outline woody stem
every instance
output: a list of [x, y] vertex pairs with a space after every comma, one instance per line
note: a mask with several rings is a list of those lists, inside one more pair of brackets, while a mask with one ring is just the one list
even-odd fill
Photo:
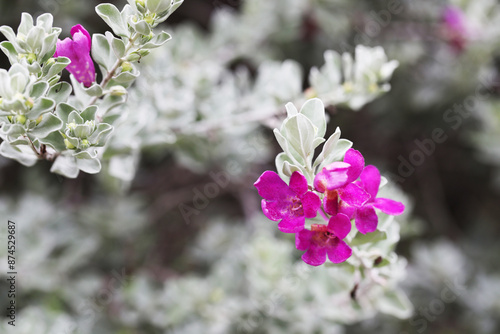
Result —
[[31, 148], [40, 160], [42, 157], [41, 155], [35, 147], [31, 139], [31, 138], [28, 137], [30, 136], [25, 136], [28, 140], [30, 142], [30, 146]]
[[[124, 60], [123, 58], [118, 58], [111, 69], [103, 79], [100, 84], [101, 87], [104, 88], [114, 76], [117, 69], [123, 64]], [[128, 43], [125, 49], [125, 54], [127, 54], [134, 45], [135, 42], [139, 36], [139, 34], [135, 32], [135, 35], [130, 38]], [[98, 99], [100, 97], [96, 96], [90, 100], [89, 105], [94, 105]]]

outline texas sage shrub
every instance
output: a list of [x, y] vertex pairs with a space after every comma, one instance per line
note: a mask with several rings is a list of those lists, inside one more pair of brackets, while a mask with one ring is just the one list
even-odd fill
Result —
[[[97, 13], [113, 31], [92, 36], [78, 23], [70, 30], [71, 38], [59, 39], [61, 29], [53, 27], [50, 13], [39, 16], [35, 24], [30, 14], [24, 14], [17, 33], [6, 25], [0, 28], [8, 40], [0, 45], [12, 65], [8, 71], [1, 70], [1, 154], [29, 167], [41, 159], [53, 161], [51, 171], [74, 179], [80, 172], [99, 173], [104, 162], [113, 176], [126, 181], [133, 180], [142, 150], [176, 149], [181, 161], [192, 169], [203, 169], [211, 156], [201, 154], [212, 136], [221, 136], [217, 148], [228, 147], [235, 151], [231, 143], [244, 141], [262, 126], [275, 127], [274, 134], [282, 150], [276, 157], [276, 171], [265, 171], [254, 184], [262, 199], [263, 214], [272, 221], [279, 221], [277, 229], [288, 234], [276, 237], [270, 223], [254, 234], [242, 228], [235, 233], [249, 236], [242, 247], [246, 253], [234, 253], [241, 244], [233, 244], [219, 254], [222, 260], [214, 260], [206, 281], [191, 276], [167, 283], [163, 290], [144, 284], [141, 272], [132, 288], [120, 287], [116, 293], [123, 297], [117, 315], [136, 314], [136, 327], [142, 321], [158, 329], [189, 328], [192, 314], [182, 309], [198, 312], [197, 329], [214, 322], [208, 308], [198, 309], [199, 300], [212, 302], [235, 321], [221, 321], [210, 328], [212, 332], [237, 330], [251, 332], [255, 327], [244, 319], [263, 312], [272, 324], [281, 318], [271, 312], [265, 313], [266, 299], [275, 289], [283, 272], [297, 273], [293, 240], [286, 239], [294, 233], [295, 248], [304, 252], [301, 260], [313, 267], [328, 263], [308, 279], [308, 285], [288, 308], [285, 319], [292, 319], [295, 312], [311, 317], [311, 305], [305, 302], [318, 293], [324, 297], [315, 308], [333, 304], [345, 317], [322, 313], [333, 325], [355, 322], [381, 311], [404, 319], [410, 315], [412, 306], [398, 285], [404, 276], [406, 262], [394, 252], [399, 236], [399, 225], [392, 217], [402, 214], [405, 208], [396, 192], [389, 196], [378, 196], [387, 181], [374, 165], [365, 165], [363, 154], [352, 148], [353, 143], [340, 137], [340, 128], [325, 139], [328, 118], [324, 107], [334, 106], [357, 110], [390, 90], [389, 82], [399, 62], [388, 59], [383, 48], [357, 45], [352, 52], [324, 51], [324, 65], [313, 68], [306, 80], [299, 64], [292, 60], [277, 61], [265, 58], [274, 51], [268, 50], [253, 56], [258, 63], [255, 79], [245, 67], [229, 70], [231, 62], [257, 48], [270, 32], [282, 29], [272, 18], [273, 24], [254, 27], [261, 20], [251, 6], [271, 6], [265, 15], [282, 17], [291, 27], [298, 14], [280, 2], [276, 7], [261, 2], [248, 2], [242, 25], [235, 25], [234, 32], [226, 27], [239, 19], [237, 14], [221, 11], [213, 23], [215, 32], [212, 37], [199, 35], [194, 28], [178, 29], [180, 41], [171, 47], [147, 56], [171, 37], [165, 32], [155, 33], [153, 29], [167, 18], [183, 1], [131, 1], [120, 11], [111, 3], [96, 6]], [[138, 295], [151, 296], [151, 304], [162, 306], [143, 315], [132, 302]], [[248, 289], [225, 277], [224, 273], [241, 271], [242, 266], [247, 281], [256, 283]], [[181, 300], [179, 290], [191, 290], [193, 286], [202, 286], [200, 295], [193, 294], [184, 300], [182, 308], [171, 300]], [[234, 295], [212, 301], [219, 285], [234, 291]], [[259, 29], [256, 39], [244, 38], [250, 29]], [[336, 293], [329, 296], [315, 290], [315, 285]], [[61, 81], [62, 70], [70, 71], [70, 82]], [[161, 317], [162, 312], [176, 310], [178, 317]], [[305, 326], [303, 333], [318, 330], [320, 325]], [[291, 298], [296, 294], [289, 288], [279, 292]], [[241, 300], [255, 297], [258, 305], [250, 305]], [[137, 64], [140, 60], [145, 66], [141, 78]], [[228, 50], [229, 42], [242, 46]], [[101, 248], [94, 244], [90, 251], [97, 253]], [[75, 268], [57, 268], [70, 274]], [[77, 245], [74, 252], [85, 251]], [[79, 231], [78, 237], [87, 233]]]

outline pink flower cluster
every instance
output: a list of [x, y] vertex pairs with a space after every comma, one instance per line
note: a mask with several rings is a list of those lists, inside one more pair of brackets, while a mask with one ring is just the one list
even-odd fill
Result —
[[[348, 259], [352, 253], [350, 246], [343, 240], [351, 230], [351, 219], [355, 221], [356, 229], [363, 234], [375, 231], [378, 224], [378, 219], [375, 208], [389, 215], [400, 215], [404, 210], [404, 204], [393, 200], [384, 198], [377, 198], [381, 177], [377, 168], [370, 165], [365, 167], [364, 159], [360, 152], [350, 148], [346, 153], [343, 162], [335, 162], [325, 167], [314, 177], [314, 189], [308, 186], [306, 178], [299, 172], [293, 172], [288, 186], [275, 172], [269, 171], [264, 172], [254, 184], [263, 200], [262, 205], [263, 213], [270, 219], [274, 221], [280, 221], [278, 225], [279, 230], [286, 233], [296, 233], [296, 248], [305, 252], [302, 256], [303, 261], [314, 266], [322, 265], [326, 260], [326, 256], [332, 263], [341, 263]], [[318, 210], [328, 224], [312, 224], [311, 229], [305, 228], [305, 219], [316, 217]]]

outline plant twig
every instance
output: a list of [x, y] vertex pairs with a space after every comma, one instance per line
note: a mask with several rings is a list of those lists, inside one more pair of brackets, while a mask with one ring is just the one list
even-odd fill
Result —
[[26, 137], [30, 143], [30, 146], [36, 155], [37, 155], [38, 159], [43, 159], [43, 157], [39, 151], [38, 153], [38, 151], [34, 145], [34, 144], [29, 136], [25, 135], [24, 137]]
[[[122, 65], [124, 61], [122, 58], [118, 58], [111, 69], [103, 79], [100, 84], [100, 86], [104, 89], [105, 87], [113, 77], [114, 76], [117, 69]], [[134, 45], [135, 42], [139, 36], [139, 35], [140, 34], [136, 33], [133, 37], [129, 38], [129, 41], [125, 49], [125, 54], [127, 54]], [[94, 105], [97, 101], [99, 97], [95, 96], [90, 100], [89, 105]]]

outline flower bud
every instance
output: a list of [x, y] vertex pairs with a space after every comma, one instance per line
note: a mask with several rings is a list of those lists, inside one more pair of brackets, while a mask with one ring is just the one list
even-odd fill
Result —
[[[133, 69], [133, 65], [129, 62], [123, 62], [121, 66], [122, 67], [122, 71], [125, 72], [131, 72]], [[140, 60], [140, 57], [139, 58]]]
[[68, 139], [64, 139], [64, 143], [67, 149], [73, 149], [76, 147], [73, 144], [72, 145]]
[[142, 14], [145, 14], [147, 11], [146, 5], [144, 0], [136, 0], [135, 2], [137, 10]]
[[84, 149], [88, 148], [90, 146], [90, 142], [86, 139], [82, 139], [84, 140], [81, 140], [81, 147]]
[[152, 26], [154, 24], [156, 15], [154, 13], [152, 14], [148, 14], [144, 16], [144, 18], [145, 22]]
[[[140, 60], [141, 57], [137, 52], [133, 52], [131, 53], [125, 57], [125, 61], [126, 60], [130, 62], [134, 62]], [[122, 68], [124, 68], [124, 67], [125, 62], [123, 65], [122, 63]]]
[[37, 125], [42, 121], [43, 117], [43, 115], [40, 115], [36, 120], [36, 125]]
[[150, 50], [141, 49], [137, 51], [136, 51], [140, 56], [141, 58], [146, 56], [150, 54]]
[[306, 92], [304, 92], [307, 99], [311, 99], [317, 97], [317, 94], [315, 90], [311, 87], [308, 88], [304, 91]]
[[149, 35], [142, 35], [141, 39], [141, 43], [144, 44], [145, 44], [151, 40], [154, 36], [154, 33], [151, 31]]
[[66, 126], [66, 130], [73, 131], [76, 127], [76, 125], [73, 121], [72, 123], [68, 123]]
[[[125, 60], [131, 62], [141, 61], [140, 60], [141, 58], [146, 56], [151, 52], [148, 50], [138, 50], [131, 53], [125, 57]], [[123, 68], [123, 65], [122, 66]]]
[[28, 107], [29, 109], [33, 108], [34, 104], [34, 102], [32, 98], [30, 96], [27, 100], [26, 98], [25, 104], [27, 108]]
[[36, 58], [36, 54], [32, 53], [29, 53], [27, 56], [27, 60], [29, 64], [33, 64], [36, 60], [37, 56]]
[[117, 86], [112, 86], [109, 91], [112, 96], [122, 96], [127, 94], [127, 90], [122, 86], [116, 85]]
[[346, 81], [343, 85], [344, 90], [347, 94], [348, 93], [352, 92], [354, 88], [352, 83], [348, 81]]
[[20, 124], [23, 124], [23, 126], [26, 122], [26, 117], [23, 115], [17, 115], [16, 118], [16, 122]]

